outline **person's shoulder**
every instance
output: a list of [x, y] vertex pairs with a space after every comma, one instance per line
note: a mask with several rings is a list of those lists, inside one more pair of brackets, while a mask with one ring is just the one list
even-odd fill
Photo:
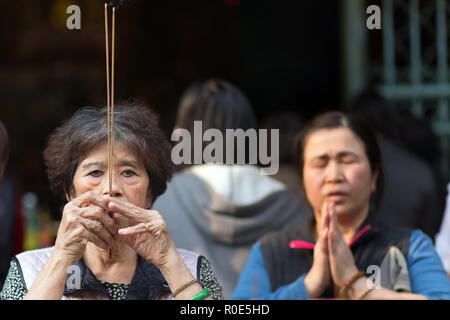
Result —
[[419, 229], [413, 229], [411, 233], [410, 239], [411, 245], [420, 246], [418, 245], [431, 246], [434, 248], [434, 247], [432, 238], [421, 230]]
[[411, 153], [403, 147], [394, 142], [384, 141], [380, 146], [383, 157], [385, 157], [387, 167], [394, 167], [403, 168], [409, 172], [415, 172], [414, 176], [420, 175], [421, 177], [426, 176], [432, 176], [432, 169], [425, 160]]
[[177, 248], [177, 251], [180, 256], [183, 260], [185, 264], [191, 272], [198, 269], [199, 262], [204, 257], [200, 254], [193, 251], [188, 250], [180, 248]]
[[300, 239], [303, 240], [307, 240], [308, 236], [304, 233], [308, 233], [307, 232], [306, 228], [308, 224], [308, 219], [301, 224], [284, 230], [279, 230], [267, 233], [258, 241], [261, 246], [269, 245], [274, 246], [284, 245], [292, 240], [296, 240]]
[[409, 227], [397, 225], [393, 225], [388, 223], [382, 222], [376, 220], [373, 224], [374, 229], [382, 236], [393, 239], [396, 238], [404, 238], [409, 240], [411, 236], [411, 235], [414, 231], [414, 229]]
[[18, 266], [21, 271], [23, 277], [23, 281], [26, 287], [29, 288], [33, 282], [36, 276], [40, 271], [50, 257], [54, 247], [47, 247], [45, 248], [25, 251], [16, 255], [15, 258], [19, 265]]
[[39, 248], [41, 249], [28, 250], [20, 253], [16, 255], [16, 257], [19, 261], [30, 260], [35, 260], [33, 261], [39, 260], [43, 261], [41, 260], [47, 261], [53, 251], [54, 247], [52, 246], [53, 247]]
[[197, 254], [196, 252], [181, 248], [177, 248], [178, 253], [183, 259], [186, 258], [197, 258], [201, 256], [198, 252]]
[[45, 248], [25, 251], [16, 255], [15, 257], [20, 265], [20, 269], [39, 271], [42, 267], [48, 260], [52, 252], [54, 247], [47, 247]]

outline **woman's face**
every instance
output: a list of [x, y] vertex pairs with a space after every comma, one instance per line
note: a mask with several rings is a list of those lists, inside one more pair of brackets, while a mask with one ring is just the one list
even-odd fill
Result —
[[73, 182], [76, 197], [88, 191], [93, 191], [100, 195], [110, 195], [126, 201], [143, 208], [149, 208], [152, 202], [148, 192], [149, 184], [149, 178], [144, 166], [129, 148], [124, 143], [118, 142], [114, 142], [113, 180], [111, 194], [109, 190], [108, 158], [108, 148], [107, 143], [103, 143], [89, 152], [86, 156], [79, 164], [74, 175]]
[[332, 129], [321, 129], [312, 133], [307, 137], [304, 152], [304, 165], [303, 170], [304, 184], [307, 197], [315, 212], [319, 213], [324, 202], [335, 202], [337, 217], [348, 214], [357, 215], [368, 212], [370, 195], [376, 188], [377, 173], [373, 174], [362, 141], [349, 128], [334, 128]]

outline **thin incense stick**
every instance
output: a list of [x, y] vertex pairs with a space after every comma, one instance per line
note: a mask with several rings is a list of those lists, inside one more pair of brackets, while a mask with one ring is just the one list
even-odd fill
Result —
[[112, 188], [113, 168], [113, 163], [114, 159], [113, 156], [114, 134], [114, 68], [115, 46], [115, 7], [113, 7], [112, 12], [112, 46], [111, 59], [112, 57], [111, 64], [111, 100], [110, 123], [110, 157], [111, 161], [109, 167], [109, 176], [110, 174], [109, 183], [109, 190], [111, 195]]
[[[107, 115], [108, 137], [108, 164], [109, 186], [109, 193], [111, 197], [112, 195], [113, 164], [113, 155], [114, 133], [114, 63], [115, 41], [115, 9], [113, 6], [112, 13], [112, 43], [111, 54], [112, 58], [111, 65], [111, 91], [110, 88], [109, 51], [109, 45], [108, 41], [109, 37], [108, 20], [107, 8], [107, 4], [105, 2], [105, 33], [106, 55], [106, 66], [107, 88]], [[109, 251], [109, 258], [112, 259], [112, 248]]]
[[[104, 13], [105, 17], [105, 34], [106, 56], [106, 72], [107, 94], [107, 115], [108, 137], [108, 174], [110, 171], [111, 160], [110, 157], [110, 148], [111, 142], [110, 129], [111, 125], [110, 120], [110, 90], [109, 57], [109, 40], [108, 42], [109, 36], [108, 21], [107, 4], [105, 3]], [[111, 176], [109, 173], [109, 191], [111, 195]]]

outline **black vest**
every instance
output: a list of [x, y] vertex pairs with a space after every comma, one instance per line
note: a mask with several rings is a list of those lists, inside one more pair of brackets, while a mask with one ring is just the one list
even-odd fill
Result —
[[[291, 283], [298, 279], [301, 275], [308, 272], [312, 266], [313, 262], [313, 249], [290, 248], [290, 242], [294, 240], [299, 240], [314, 244], [315, 240], [313, 235], [314, 225], [313, 218], [299, 226], [282, 232], [273, 233], [261, 238], [260, 245], [265, 266], [270, 279], [272, 292], [276, 290], [280, 287]], [[380, 266], [390, 247], [395, 246], [401, 251], [405, 258], [408, 256], [409, 244], [412, 229], [390, 226], [379, 223], [370, 216], [362, 223], [357, 233], [366, 228], [353, 243], [350, 248], [353, 254], [356, 266], [360, 270], [366, 271], [370, 265], [375, 265]], [[333, 284], [325, 292], [322, 297], [334, 297]]]

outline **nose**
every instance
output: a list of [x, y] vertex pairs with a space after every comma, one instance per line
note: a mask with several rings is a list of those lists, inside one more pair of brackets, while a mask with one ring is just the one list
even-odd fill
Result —
[[338, 161], [329, 161], [329, 162], [326, 168], [326, 182], [331, 183], [335, 183], [342, 182], [343, 180], [343, 174], [341, 166], [336, 162]]
[[112, 197], [120, 197], [122, 194], [120, 183], [116, 177], [114, 175], [114, 171], [113, 169], [111, 183], [110, 185], [110, 178], [109, 173], [110, 172], [106, 171], [103, 179], [101, 185], [102, 190], [102, 195], [109, 195]]

